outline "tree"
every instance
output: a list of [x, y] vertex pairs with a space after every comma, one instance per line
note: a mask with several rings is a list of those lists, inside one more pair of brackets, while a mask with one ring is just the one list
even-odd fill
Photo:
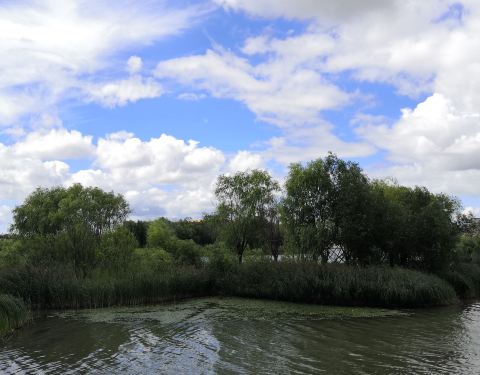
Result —
[[441, 194], [433, 194], [423, 187], [410, 188], [380, 181], [373, 183], [373, 188], [377, 194], [383, 197], [383, 203], [384, 220], [378, 221], [377, 243], [384, 251], [391, 265], [398, 265], [403, 267], [418, 268], [434, 272], [444, 269], [454, 257], [454, 247], [460, 231], [460, 226], [455, 220], [459, 215], [461, 205], [457, 199]]
[[331, 154], [326, 157], [325, 162], [330, 175], [332, 192], [330, 198], [330, 204], [336, 228], [333, 233], [337, 236], [334, 240], [335, 244], [342, 249], [344, 258], [347, 263], [355, 263], [366, 264], [376, 260], [377, 255], [374, 249], [374, 243], [375, 229], [374, 222], [375, 216], [379, 213], [374, 210], [375, 206], [372, 201], [372, 195], [369, 181], [357, 163], [342, 160]]
[[303, 258], [316, 261], [320, 258], [327, 263], [330, 250], [336, 241], [338, 228], [335, 219], [334, 211], [335, 207], [335, 194], [331, 172], [332, 161], [328, 159], [318, 159], [309, 163], [305, 167], [298, 163], [291, 165], [288, 177], [285, 184], [286, 194], [282, 207], [282, 219], [285, 230], [287, 243]]
[[121, 195], [105, 192], [98, 188], [85, 188], [77, 183], [69, 188], [57, 187], [46, 189], [39, 188], [26, 198], [23, 204], [14, 209], [11, 230], [20, 240], [29, 263], [49, 267], [56, 263], [73, 270], [76, 277], [85, 277], [96, 265], [96, 250], [103, 236], [112, 232], [122, 224], [129, 212], [128, 204]]
[[242, 262], [244, 252], [247, 246], [255, 247], [262, 242], [263, 226], [267, 215], [267, 211], [274, 199], [274, 193], [280, 190], [279, 185], [266, 171], [258, 170], [253, 170], [248, 172], [239, 172], [231, 176], [223, 175], [218, 178], [215, 193], [219, 203], [217, 209], [217, 215], [223, 219], [221, 234], [228, 246], [234, 249], [238, 257], [239, 264]]
[[147, 238], [148, 222], [144, 221], [135, 221], [129, 220], [124, 223], [124, 224], [127, 229], [134, 235], [138, 243], [140, 248], [144, 248], [146, 246], [147, 242]]
[[265, 233], [264, 232], [265, 241], [264, 246], [268, 253], [273, 257], [274, 261], [278, 261], [278, 258], [280, 254], [280, 249], [283, 243], [283, 239], [280, 222], [280, 215], [279, 210], [280, 204], [275, 198], [267, 207], [265, 218], [265, 225], [264, 223]]
[[148, 247], [158, 248], [162, 248], [168, 251], [172, 244], [176, 238], [175, 233], [168, 220], [164, 218], [159, 218], [149, 223], [147, 231], [147, 243]]
[[25, 202], [13, 210], [13, 223], [11, 227], [11, 231], [25, 237], [39, 235], [57, 234], [79, 224], [85, 225], [98, 237], [102, 234], [112, 230], [124, 222], [130, 211], [128, 204], [124, 198], [111, 192], [105, 192], [98, 188], [84, 187], [78, 183], [68, 188], [56, 187], [47, 189], [39, 188], [26, 198]]
[[182, 240], [193, 240], [196, 244], [204, 246], [204, 245], [213, 244], [215, 241], [215, 235], [208, 220], [203, 219], [201, 220], [194, 220], [190, 218], [185, 218], [185, 219], [177, 221], [171, 223], [175, 231], [177, 237]]

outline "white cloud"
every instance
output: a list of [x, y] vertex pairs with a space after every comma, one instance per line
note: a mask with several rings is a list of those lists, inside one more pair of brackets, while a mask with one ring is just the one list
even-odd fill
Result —
[[59, 160], [44, 161], [36, 157], [24, 155], [19, 155], [15, 150], [15, 146], [6, 146], [0, 143], [0, 200], [15, 200], [22, 199], [35, 188], [39, 186], [50, 186], [62, 184], [69, 176], [69, 165]]
[[213, 0], [218, 4], [223, 6], [228, 9], [239, 10], [243, 10], [251, 14], [264, 17], [274, 17], [297, 18], [307, 19], [318, 18], [335, 21], [344, 21], [354, 16], [359, 16], [369, 12], [392, 8], [397, 1], [391, 0], [364, 0], [362, 1], [348, 0], [326, 1], [312, 0]]
[[135, 102], [141, 99], [154, 98], [160, 96], [163, 92], [161, 85], [151, 78], [146, 79], [139, 76], [133, 76], [126, 79], [109, 82], [102, 84], [94, 84], [88, 85], [85, 89], [87, 96], [90, 100], [98, 102], [107, 107], [123, 106], [131, 102]]
[[196, 216], [211, 208], [213, 203], [212, 189], [214, 182], [225, 166], [225, 158], [222, 152], [210, 147], [200, 147], [197, 141], [185, 141], [163, 134], [159, 137], [144, 141], [129, 133], [119, 132], [98, 140], [96, 151], [96, 158], [92, 165], [96, 168], [81, 170], [72, 174], [66, 183], [70, 184], [76, 182], [91, 186], [99, 186], [105, 189], [125, 193], [127, 199], [131, 202], [135, 216], [152, 217], [162, 215], [167, 215], [171, 217]]
[[61, 128], [59, 129], [41, 130], [28, 133], [28, 134], [23, 140], [19, 141], [13, 145], [12, 150], [13, 154], [23, 157], [31, 157], [43, 160], [53, 160], [76, 159], [87, 158], [93, 155], [94, 149], [92, 142], [92, 136], [83, 136], [80, 132], [73, 130], [71, 131]]
[[[226, 51], [217, 46], [204, 54], [184, 57], [160, 62], [156, 71], [158, 77], [171, 78], [184, 85], [215, 97], [232, 99], [243, 102], [259, 119], [281, 126], [281, 134], [271, 139], [262, 155], [265, 160], [272, 158], [284, 164], [294, 161], [315, 158], [330, 150], [346, 158], [371, 155], [379, 148], [387, 158], [380, 167], [370, 172], [376, 175], [398, 175], [400, 181], [410, 184], [424, 184], [435, 190], [458, 194], [480, 194], [477, 179], [480, 169], [477, 155], [480, 150], [480, 67], [477, 60], [480, 47], [480, 2], [471, 0], [383, 1], [341, 1], [331, 2], [307, 0], [215, 0], [228, 11], [244, 11], [252, 15], [270, 18], [282, 17], [302, 19], [307, 25], [305, 31], [280, 37], [269, 30], [247, 39], [238, 51]], [[354, 115], [352, 125], [358, 140], [343, 140], [336, 127], [322, 120], [323, 111], [338, 108], [372, 93], [350, 92], [340, 89], [345, 81], [383, 83], [389, 84], [400, 94], [413, 98], [426, 97], [415, 106], [402, 112], [397, 122], [366, 115]]]
[[142, 68], [143, 64], [143, 62], [141, 58], [137, 56], [132, 56], [128, 59], [127, 64], [128, 71], [130, 74], [134, 74], [139, 73]]
[[[99, 73], [107, 70], [110, 77], [121, 74], [122, 70], [115, 66], [113, 56], [131, 46], [144, 46], [163, 38], [179, 33], [189, 27], [206, 12], [206, 7], [191, 6], [176, 8], [166, 6], [164, 2], [135, 2], [124, 0], [113, 2], [103, 1], [62, 0], [26, 1], [4, 2], [0, 5], [0, 106], [0, 123], [11, 125], [21, 116], [47, 111], [68, 95], [76, 95], [84, 91], [87, 82], [97, 82]], [[112, 83], [99, 87], [100, 92], [96, 97], [110, 105], [116, 105], [158, 94], [157, 88], [152, 82], [135, 79], [131, 80], [114, 79]], [[130, 71], [138, 71], [141, 65], [138, 59], [134, 58], [129, 60]]]
[[[212, 209], [214, 204], [213, 189], [217, 176], [224, 171], [230, 170], [224, 155], [219, 149], [201, 146], [194, 140], [186, 141], [164, 134], [156, 138], [144, 141], [127, 132], [118, 132], [99, 139], [96, 145], [92, 143], [92, 137], [60, 128], [30, 134], [26, 137], [10, 145], [0, 144], [0, 203], [13, 201], [19, 203], [37, 187], [66, 186], [79, 182], [86, 186], [96, 186], [123, 194], [131, 204], [135, 217], [149, 218], [164, 215], [177, 218], [185, 216], [199, 217], [202, 213]], [[67, 163], [60, 159], [91, 156], [92, 160], [89, 168], [72, 171]], [[5, 229], [10, 217], [8, 213], [13, 207], [2, 204], [0, 208], [0, 232]], [[65, 142], [57, 142], [61, 138]]]
[[298, 125], [314, 121], [321, 110], [336, 108], [346, 103], [350, 96], [324, 79], [313, 70], [286, 65], [282, 68], [276, 63], [257, 66], [251, 65], [248, 60], [240, 57], [222, 49], [208, 50], [205, 54], [172, 59], [160, 62], [157, 66], [155, 75], [160, 78], [172, 78], [183, 84], [193, 86], [198, 89], [205, 90], [215, 97], [233, 99], [241, 101], [262, 120], [283, 126]]
[[273, 159], [285, 165], [295, 162], [302, 161], [307, 161], [325, 156], [330, 151], [336, 153], [339, 157], [346, 158], [351, 158], [372, 155], [377, 150], [373, 145], [363, 142], [347, 142], [334, 135], [332, 129], [332, 125], [326, 123], [294, 129], [288, 129], [284, 135], [270, 139], [268, 149], [264, 152], [265, 158]]
[[255, 169], [259, 169], [264, 167], [264, 162], [261, 154], [257, 153], [253, 153], [248, 151], [238, 151], [235, 155], [229, 162], [229, 170], [234, 173], [240, 171], [245, 171]]
[[206, 96], [205, 94], [190, 93], [186, 92], [188, 93], [182, 93], [177, 96], [177, 99], [188, 101], [198, 101], [207, 97]]

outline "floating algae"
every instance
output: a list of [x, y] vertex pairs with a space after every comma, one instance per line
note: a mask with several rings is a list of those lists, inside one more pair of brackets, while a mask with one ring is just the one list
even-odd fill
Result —
[[268, 320], [272, 319], [299, 320], [322, 320], [362, 318], [375, 318], [406, 315], [407, 313], [396, 310], [373, 308], [328, 306], [239, 298], [225, 298], [214, 297], [196, 299], [174, 303], [142, 307], [122, 307], [93, 310], [84, 310], [59, 313], [53, 314], [59, 317], [78, 319], [85, 319], [93, 322], [112, 323], [120, 323], [146, 321], [159, 323], [167, 325], [181, 321], [201, 321], [205, 319], [213, 319], [217, 321], [242, 320]]

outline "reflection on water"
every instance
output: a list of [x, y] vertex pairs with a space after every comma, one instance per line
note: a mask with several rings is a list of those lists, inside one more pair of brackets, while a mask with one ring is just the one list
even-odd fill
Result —
[[223, 374], [240, 373], [273, 374], [289, 373], [306, 374], [326, 373], [333, 374], [480, 374], [480, 304], [472, 304], [468, 306], [416, 311], [409, 314], [394, 314], [376, 317], [333, 319], [323, 311], [319, 314], [315, 309], [322, 308], [236, 299], [204, 299], [172, 305], [143, 308], [123, 308], [50, 315], [19, 331], [0, 347], [0, 374], [92, 374], [218, 373]]

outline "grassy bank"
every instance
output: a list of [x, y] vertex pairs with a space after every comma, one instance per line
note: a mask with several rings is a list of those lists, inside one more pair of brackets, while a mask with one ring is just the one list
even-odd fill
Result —
[[34, 270], [18, 270], [0, 275], [0, 284], [6, 292], [20, 297], [33, 309], [60, 309], [99, 308], [113, 306], [130, 306], [157, 303], [171, 300], [211, 295], [210, 278], [205, 270], [191, 267], [179, 267], [162, 273], [152, 274], [133, 273], [114, 277], [102, 276], [80, 279], [65, 276], [62, 272], [38, 272]]
[[217, 290], [228, 295], [307, 303], [331, 305], [398, 307], [421, 307], [445, 305], [454, 303], [457, 299], [454, 289], [445, 281], [436, 276], [415, 271], [398, 268], [378, 267], [354, 267], [343, 265], [321, 265], [305, 263], [282, 262], [278, 263], [263, 262], [261, 263], [248, 263], [236, 268], [234, 272], [226, 273], [217, 286]]
[[[57, 269], [40, 271], [32, 269], [11, 270], [0, 273], [0, 292], [20, 297], [31, 309], [70, 309], [144, 305], [196, 297], [221, 295], [325, 305], [382, 307], [387, 308], [407, 308], [445, 305], [454, 303], [457, 299], [454, 289], [445, 281], [432, 275], [399, 268], [373, 267], [362, 268], [343, 265], [320, 265], [309, 263], [287, 262], [263, 262], [253, 261], [239, 265], [233, 262], [213, 262], [201, 268], [175, 266], [158, 273], [131, 273], [116, 277], [98, 276], [82, 279], [76, 279]], [[1, 330], [6, 331], [19, 326], [26, 318], [26, 309], [21, 300], [2, 295], [0, 307]]]
[[12, 296], [4, 294], [0, 294], [0, 338], [25, 324], [29, 319], [29, 314], [27, 309], [24, 303], [21, 299], [12, 297]]

